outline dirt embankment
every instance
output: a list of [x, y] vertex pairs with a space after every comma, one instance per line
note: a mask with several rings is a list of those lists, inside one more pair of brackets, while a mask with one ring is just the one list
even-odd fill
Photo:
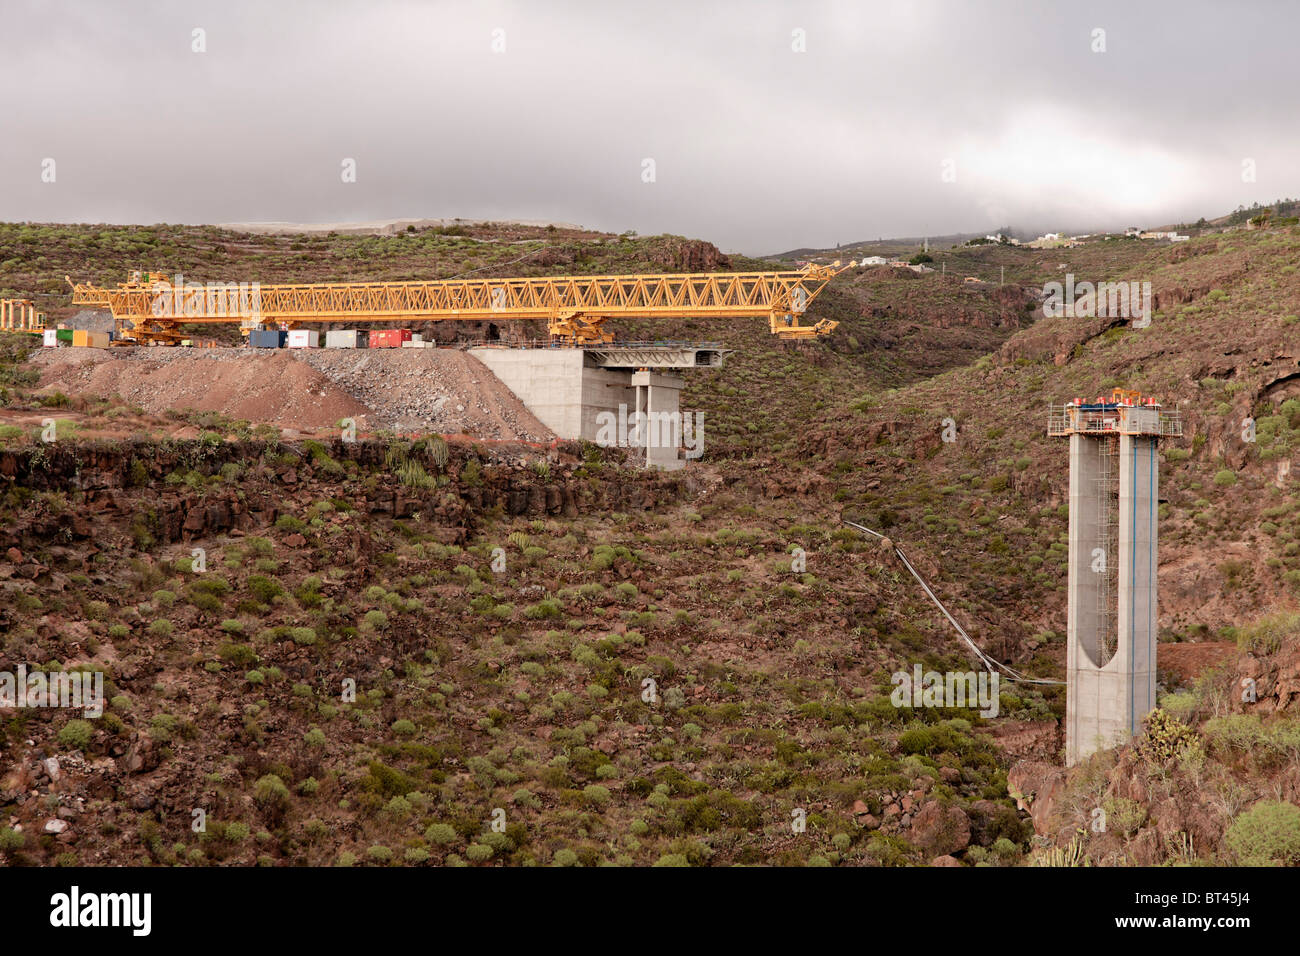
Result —
[[101, 396], [116, 395], [155, 414], [186, 409], [217, 412], [232, 418], [303, 430], [334, 427], [343, 418], [353, 418], [361, 430], [434, 431], [449, 434], [464, 432], [484, 439], [549, 441], [554, 437], [490, 371], [464, 352], [436, 349], [259, 351], [242, 348], [201, 349], [117, 348], [106, 350], [63, 348], [37, 351], [30, 361], [41, 371], [41, 390]]

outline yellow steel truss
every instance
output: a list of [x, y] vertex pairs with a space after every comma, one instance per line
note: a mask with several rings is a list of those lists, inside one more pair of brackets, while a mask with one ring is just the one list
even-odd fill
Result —
[[545, 320], [555, 341], [570, 344], [608, 343], [614, 337], [602, 324], [613, 317], [768, 318], [772, 332], [784, 338], [803, 338], [830, 333], [838, 324], [828, 319], [801, 326], [800, 319], [827, 282], [839, 272], [836, 266], [812, 266], [796, 272], [727, 273], [474, 279], [431, 281], [281, 285], [242, 283], [177, 283], [160, 273], [134, 273], [129, 281], [111, 289], [72, 282], [74, 304], [105, 305], [111, 309], [123, 338], [144, 341], [177, 341], [181, 323], [240, 323], [244, 330], [283, 323], [291, 328], [314, 322], [420, 322], [450, 320]]
[[34, 303], [26, 299], [0, 299], [0, 331], [18, 331], [39, 332], [44, 330], [46, 325], [46, 316], [35, 307]]

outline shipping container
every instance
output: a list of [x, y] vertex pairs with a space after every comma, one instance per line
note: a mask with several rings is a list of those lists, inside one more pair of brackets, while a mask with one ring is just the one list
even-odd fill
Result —
[[288, 334], [288, 348], [315, 348], [319, 347], [319, 332], [314, 330], [291, 330]]
[[43, 347], [57, 347], [59, 343], [57, 335], [57, 330], [53, 329], [48, 329], [43, 331]]
[[109, 343], [109, 338], [107, 333], [82, 330], [74, 330], [72, 345], [79, 347], [107, 348]]
[[405, 342], [407, 341], [411, 341], [413, 337], [413, 332], [409, 329], [401, 329], [401, 341]]
[[74, 331], [70, 329], [57, 329], [56, 334], [58, 341], [70, 344], [73, 342], [74, 335]]
[[325, 347], [330, 348], [368, 348], [369, 330], [331, 330], [326, 333]]
[[249, 334], [249, 346], [256, 348], [283, 348], [287, 337], [287, 332], [279, 330], [252, 330]]
[[401, 334], [401, 330], [373, 330], [370, 334], [369, 348], [400, 348], [402, 341]]

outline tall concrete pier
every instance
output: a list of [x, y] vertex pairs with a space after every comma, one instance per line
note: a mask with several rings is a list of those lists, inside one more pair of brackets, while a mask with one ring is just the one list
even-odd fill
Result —
[[1156, 705], [1158, 459], [1157, 448], [1159, 437], [1182, 435], [1178, 412], [1164, 410], [1153, 400], [1118, 389], [1111, 396], [1088, 403], [1081, 400], [1051, 408], [1048, 434], [1070, 438], [1067, 669], [1066, 764], [1072, 766], [1099, 750], [1121, 745], [1139, 731], [1145, 717]]

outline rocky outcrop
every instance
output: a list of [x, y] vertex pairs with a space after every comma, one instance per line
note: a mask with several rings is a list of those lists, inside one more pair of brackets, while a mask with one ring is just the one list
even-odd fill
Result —
[[1008, 792], [1016, 801], [1018, 808], [1030, 814], [1036, 832], [1042, 834], [1048, 832], [1050, 820], [1057, 798], [1065, 787], [1066, 775], [1062, 768], [1046, 763], [1034, 761], [1027, 761], [1014, 765], [1008, 773]]
[[[522, 446], [450, 445], [445, 462], [418, 457], [429, 487], [407, 485], [388, 463], [390, 445], [381, 441], [334, 442], [329, 445], [183, 442], [164, 447], [154, 445], [62, 443], [0, 454], [0, 475], [19, 486], [42, 492], [76, 493], [76, 503], [57, 509], [27, 507], [0, 530], [0, 550], [53, 541], [90, 541], [129, 531], [161, 543], [186, 542], [224, 533], [248, 533], [275, 524], [290, 496], [345, 501], [357, 511], [400, 518], [423, 517], [447, 532], [437, 537], [458, 544], [481, 515], [495, 510], [511, 516], [577, 516], [583, 513], [648, 510], [679, 499], [686, 493], [682, 476], [635, 470], [621, 471], [618, 482], [589, 479], [572, 448], [561, 443], [544, 453]], [[239, 466], [238, 475], [214, 480], [231, 463]]]
[[960, 807], [942, 804], [933, 800], [923, 805], [912, 821], [911, 842], [930, 856], [945, 856], [960, 852], [970, 845], [971, 837], [970, 823], [966, 814]]
[[670, 236], [664, 238], [651, 254], [651, 261], [658, 267], [667, 272], [707, 272], [730, 268], [731, 260], [710, 242]]

